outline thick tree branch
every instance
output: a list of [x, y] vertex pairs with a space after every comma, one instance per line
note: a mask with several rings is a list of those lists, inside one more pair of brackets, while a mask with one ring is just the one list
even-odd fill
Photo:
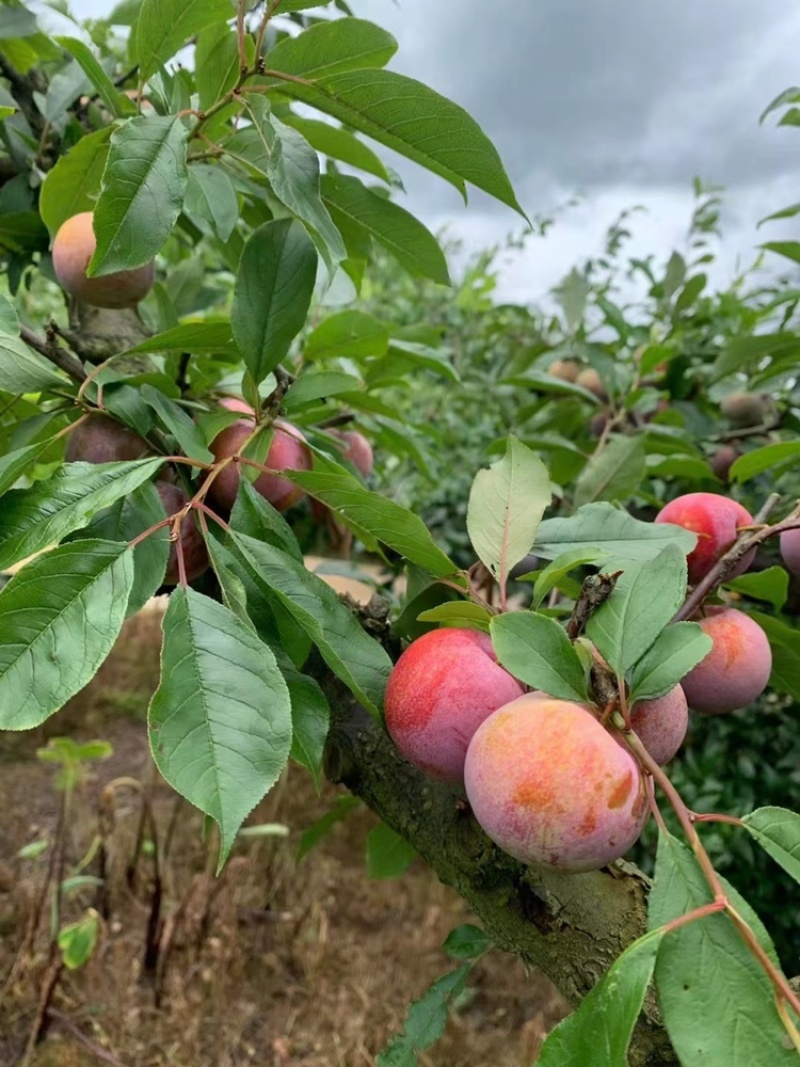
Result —
[[[646, 931], [647, 879], [631, 864], [618, 863], [602, 871], [576, 875], [537, 870], [518, 863], [493, 845], [475, 820], [461, 794], [424, 776], [400, 756], [385, 731], [354, 703], [351, 695], [319, 660], [313, 670], [328, 695], [333, 720], [326, 749], [326, 774], [332, 781], [343, 784], [412, 844], [444, 884], [449, 885], [465, 900], [499, 947], [517, 955], [524, 963], [540, 968], [572, 1003], [578, 1003], [627, 946]], [[634, 1067], [666, 1067], [677, 1062], [651, 996], [633, 1038], [630, 1061]], [[366, 628], [379, 629], [379, 620], [367, 620]]]

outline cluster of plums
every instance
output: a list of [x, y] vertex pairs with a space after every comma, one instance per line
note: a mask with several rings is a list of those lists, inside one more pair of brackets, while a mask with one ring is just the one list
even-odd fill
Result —
[[[614, 726], [604, 726], [595, 707], [554, 698], [541, 691], [530, 692], [497, 662], [489, 637], [478, 631], [454, 627], [431, 631], [413, 642], [400, 656], [390, 676], [385, 699], [385, 726], [401, 754], [432, 777], [463, 787], [477, 821], [497, 845], [521, 862], [568, 871], [594, 870], [623, 855], [640, 835], [648, 810], [641, 767]], [[771, 671], [771, 650], [764, 631], [745, 613], [723, 605], [705, 607], [696, 622], [714, 642], [708, 655], [665, 695], [633, 704], [631, 726], [652, 758], [660, 765], [670, 760], [682, 745], [688, 726], [688, 708], [711, 714], [726, 713], [751, 703], [765, 690]], [[663, 508], [654, 521], [681, 526], [698, 534], [697, 545], [687, 557], [689, 581], [696, 585], [754, 520], [741, 505], [717, 494], [695, 493], [679, 497]], [[780, 546], [788, 568], [800, 574], [800, 529], [783, 533]], [[752, 563], [751, 552], [736, 567], [739, 575]]]

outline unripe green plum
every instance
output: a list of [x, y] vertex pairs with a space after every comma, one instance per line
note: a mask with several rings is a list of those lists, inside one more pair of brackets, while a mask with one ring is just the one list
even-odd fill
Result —
[[526, 694], [491, 714], [472, 737], [465, 763], [465, 787], [472, 810], [489, 837], [502, 849], [523, 863], [574, 872], [597, 869], [624, 855], [639, 837], [648, 813], [643, 777], [636, 759], [586, 708], [571, 702]]
[[705, 608], [706, 616], [697, 620], [702, 630], [712, 638], [713, 647], [706, 657], [682, 679], [681, 684], [690, 707], [697, 711], [712, 714], [724, 714], [745, 706], [757, 699], [767, 686], [772, 668], [772, 657], [769, 642], [763, 629], [747, 615], [735, 609], [718, 606]]
[[59, 283], [68, 293], [90, 305], [105, 308], [118, 308], [133, 307], [146, 296], [152, 287], [155, 276], [155, 261], [134, 269], [118, 271], [100, 276], [87, 277], [86, 270], [97, 246], [92, 224], [93, 216], [91, 212], [84, 212], [67, 219], [59, 229], [53, 243], [52, 253], [53, 267]]
[[386, 727], [396, 746], [405, 758], [433, 777], [460, 784], [463, 780], [465, 754], [472, 736], [483, 721], [500, 706], [520, 696], [524, 691], [520, 683], [497, 663], [490, 638], [485, 634], [463, 628], [444, 628], [428, 632], [416, 640], [403, 652], [392, 670], [386, 690], [384, 709]]
[[65, 452], [66, 462], [84, 462], [99, 464], [120, 461], [133, 461], [152, 454], [150, 447], [146, 441], [132, 430], [106, 416], [99, 414], [93, 414], [70, 432]]
[[764, 396], [746, 392], [738, 392], [727, 395], [721, 402], [720, 407], [723, 414], [733, 425], [740, 427], [754, 426], [763, 420], [768, 408], [768, 401]]
[[[263, 465], [277, 471], [288, 470], [311, 470], [312, 458], [303, 434], [296, 426], [280, 420], [275, 420], [272, 439]], [[303, 497], [305, 490], [277, 474], [260, 473], [253, 484], [254, 489], [267, 500], [279, 511], [286, 511]], [[254, 422], [245, 420], [240, 420], [220, 431], [209, 447], [217, 461], [237, 454], [247, 438], [253, 432]], [[232, 510], [238, 491], [240, 474], [238, 464], [230, 462], [215, 478], [209, 489], [209, 496], [216, 505], [226, 511]]]
[[[191, 511], [182, 521], [180, 538], [187, 580], [190, 582], [201, 575], [208, 569], [210, 562], [204, 538], [197, 525], [195, 512]], [[180, 486], [159, 480], [155, 485], [168, 515], [175, 514], [188, 504], [188, 496]], [[163, 581], [164, 585], [177, 585], [179, 581], [178, 554], [176, 543], [171, 543], [166, 572]]]
[[631, 726], [653, 759], [660, 765], [666, 764], [677, 753], [684, 741], [688, 726], [688, 708], [686, 696], [681, 685], [677, 685], [661, 697], [636, 702], [631, 710]]
[[[696, 533], [698, 537], [696, 547], [687, 555], [688, 575], [691, 584], [697, 584], [736, 541], [741, 527], [753, 525], [753, 519], [749, 512], [737, 502], [719, 494], [697, 492], [678, 497], [666, 505], [655, 518], [655, 523], [670, 523]], [[732, 575], [740, 575], [748, 569], [755, 557], [755, 547], [737, 565]]]
[[786, 530], [781, 533], [779, 539], [781, 556], [788, 571], [795, 576], [800, 576], [800, 528]]

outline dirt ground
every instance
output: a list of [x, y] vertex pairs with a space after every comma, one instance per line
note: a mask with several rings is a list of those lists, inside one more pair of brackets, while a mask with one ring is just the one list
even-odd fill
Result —
[[[418, 861], [402, 879], [370, 882], [365, 875], [365, 837], [377, 820], [360, 806], [300, 861], [296, 860], [299, 835], [332, 806], [338, 792], [327, 786], [318, 798], [306, 772], [294, 765], [247, 822], [285, 824], [289, 835], [243, 838], [218, 880], [199, 816], [154, 775], [147, 748], [143, 715], [158, 678], [159, 617], [143, 612], [128, 623], [117, 648], [90, 687], [44, 727], [29, 734], [3, 735], [0, 757], [0, 1066], [16, 1065], [37, 1018], [37, 1001], [47, 974], [47, 910], [33, 949], [24, 946], [52, 848], [29, 860], [16, 856], [21, 847], [55, 834], [60, 801], [53, 765], [36, 760], [36, 750], [54, 736], [108, 740], [114, 749], [75, 795], [66, 833], [66, 873], [101, 874], [100, 832], [105, 842], [105, 882], [69, 892], [61, 922], [76, 920], [91, 906], [103, 914], [97, 948], [83, 969], [61, 972], [46, 1038], [32, 1053], [29, 1067], [88, 1067], [104, 1062], [120, 1067], [368, 1067], [402, 1022], [407, 1005], [453, 965], [439, 947], [452, 928], [471, 919], [463, 903]], [[495, 950], [476, 966], [467, 992], [451, 1014], [443, 1041], [418, 1058], [423, 1067], [525, 1067], [534, 1062], [544, 1034], [562, 1016], [565, 1005], [543, 975], [527, 974], [514, 959]], [[144, 795], [151, 798], [156, 828], [144, 827], [144, 848], [130, 878]], [[147, 932], [159, 883], [161, 895], [159, 951]], [[161, 873], [157, 882], [154, 843]]]

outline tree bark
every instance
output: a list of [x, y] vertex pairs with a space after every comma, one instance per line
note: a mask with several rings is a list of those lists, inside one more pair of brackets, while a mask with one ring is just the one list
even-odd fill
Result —
[[[343, 784], [411, 844], [443, 883], [453, 888], [472, 909], [497, 946], [516, 955], [524, 964], [539, 968], [575, 1006], [626, 948], [646, 931], [646, 907], [649, 881], [635, 866], [621, 861], [600, 871], [577, 875], [535, 869], [518, 863], [493, 844], [472, 815], [463, 794], [424, 775], [401, 757], [383, 728], [355, 702], [349, 692], [319, 660], [308, 666], [325, 690], [331, 707], [331, 726], [325, 752], [325, 773], [332, 782]], [[678, 1062], [660, 1021], [654, 995], [650, 992], [631, 1044], [630, 1063], [635, 1067], [665, 1067]]]

